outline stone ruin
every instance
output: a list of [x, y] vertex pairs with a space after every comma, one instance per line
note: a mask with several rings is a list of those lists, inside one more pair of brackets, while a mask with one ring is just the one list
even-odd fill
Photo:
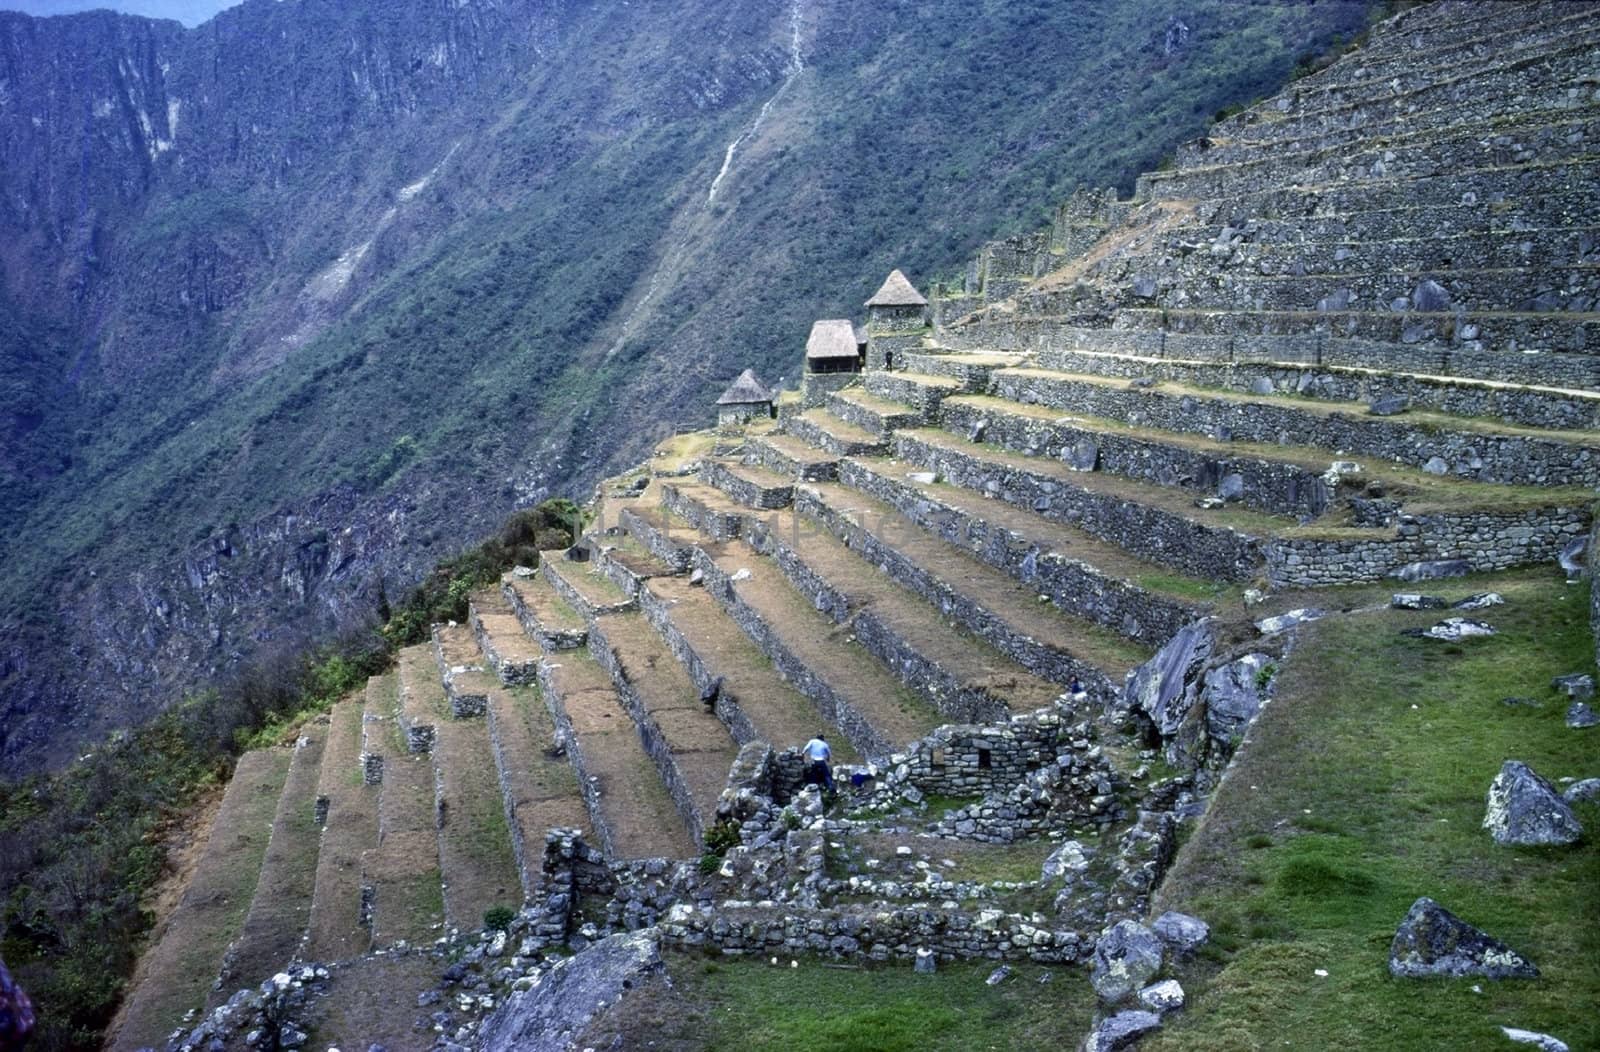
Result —
[[[958, 280], [920, 291], [897, 270], [866, 305], [866, 322], [819, 321], [807, 344], [800, 392], [767, 392], [752, 374], [730, 387], [713, 433], [674, 436], [647, 464], [601, 486], [578, 558], [554, 551], [474, 597], [469, 624], [445, 626], [329, 717], [324, 743], [274, 767], [283, 795], [272, 837], [319, 836], [309, 914], [287, 940], [315, 987], [326, 964], [409, 946], [472, 944], [454, 1008], [434, 1014], [442, 1042], [476, 1042], [495, 999], [555, 973], [554, 953], [602, 945], [642, 975], [661, 946], [735, 955], [846, 957], [929, 966], [958, 957], [1091, 964], [1108, 1010], [1084, 1047], [1124, 1048], [1183, 1000], [1148, 963], [1192, 950], [1193, 917], [1143, 923], [1182, 824], [1197, 817], [1272, 692], [1276, 671], [1326, 585], [1417, 581], [1557, 561], [1574, 578], [1600, 566], [1594, 507], [1600, 476], [1600, 271], [1595, 215], [1593, 6], [1440, 2], [1399, 13], [1356, 52], [1224, 122], [1121, 200], [1110, 190], [1073, 195], [1048, 230], [987, 245]], [[228, 937], [230, 981], [271, 984], [285, 963], [264, 902]], [[945, 854], [1028, 841], [1050, 846], [1040, 873], [1009, 881], [964, 881]], [[845, 790], [831, 809], [807, 786], [796, 746], [827, 731]], [[143, 988], [131, 994], [129, 1039], [158, 1044], [178, 1021], [146, 1014]], [[1493, 815], [1518, 817], [1533, 772], [1511, 771], [1489, 797]], [[1539, 835], [1568, 836], [1561, 809], [1540, 792], [1530, 820]], [[488, 909], [520, 906], [504, 935], [475, 937]], [[215, 1015], [175, 1034], [173, 1046], [198, 1047], [218, 1033]], [[469, 850], [467, 832], [504, 826], [498, 853]], [[166, 937], [199, 939], [181, 908]], [[264, 1019], [266, 991], [229, 1018]]]

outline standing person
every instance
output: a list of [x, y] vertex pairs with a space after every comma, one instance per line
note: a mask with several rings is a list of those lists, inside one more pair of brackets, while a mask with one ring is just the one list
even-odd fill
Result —
[[831, 750], [825, 739], [825, 735], [819, 734], [805, 745], [803, 752], [809, 764], [809, 776], [814, 777], [823, 785], [828, 793], [833, 793], [835, 789], [830, 763], [831, 757]]

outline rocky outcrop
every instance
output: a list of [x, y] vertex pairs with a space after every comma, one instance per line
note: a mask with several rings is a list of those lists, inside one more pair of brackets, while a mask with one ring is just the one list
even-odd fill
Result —
[[629, 992], [665, 972], [656, 936], [648, 931], [613, 935], [590, 946], [585, 951], [556, 965], [531, 989], [515, 994], [483, 1024], [476, 1046], [486, 1052], [511, 1052], [515, 1050], [567, 1052], [573, 1040], [602, 1008], [613, 1005]]

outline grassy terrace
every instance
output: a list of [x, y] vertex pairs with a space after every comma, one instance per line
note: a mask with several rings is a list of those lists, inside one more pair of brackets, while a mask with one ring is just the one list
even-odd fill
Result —
[[[1324, 471], [1333, 460], [1355, 461], [1363, 466], [1358, 482], [1381, 480], [1393, 496], [1403, 499], [1407, 511], [1415, 514], [1479, 509], [1510, 510], [1547, 507], [1558, 504], [1581, 504], [1593, 498], [1590, 490], [1580, 486], [1515, 486], [1436, 476], [1420, 470], [1366, 455], [1300, 445], [1290, 446], [1244, 441], [1221, 441], [1198, 435], [1134, 426], [1120, 420], [1010, 401], [992, 396], [974, 395], [952, 399], [994, 412], [1044, 421], [1067, 421], [1090, 430], [1112, 433], [1220, 457], [1253, 457]], [[1594, 444], [1593, 432], [1542, 431], [1484, 419], [1453, 416], [1413, 409], [1400, 416], [1382, 419], [1448, 430], [1559, 439]], [[1286, 402], [1298, 407], [1365, 418], [1367, 407], [1358, 403], [1332, 403], [1299, 395], [1241, 396], [1237, 391], [1160, 381], [1152, 390], [1234, 402]], [[1033, 372], [1114, 386], [1126, 386], [1126, 381], [1075, 374], [1012, 370], [1016, 373]]]
[[615, 1033], [624, 1034], [623, 1047], [641, 1047], [649, 1039], [655, 1048], [675, 1050], [828, 1049], [834, 1052], [967, 1052], [977, 1050], [1071, 1048], [1089, 1027], [1094, 997], [1087, 982], [1067, 970], [1020, 964], [1008, 981], [992, 987], [983, 982], [995, 966], [993, 962], [943, 963], [935, 976], [915, 975], [905, 963], [875, 967], [838, 966], [805, 959], [792, 969], [784, 958], [776, 968], [764, 960], [711, 960], [686, 954], [666, 957], [673, 991], [655, 984], [637, 994], [625, 1026], [603, 1019], [584, 1036], [599, 1048]]
[[[1600, 852], [1593, 839], [1600, 808], [1579, 807], [1590, 835], [1567, 850], [1499, 848], [1480, 827], [1488, 784], [1506, 758], [1522, 759], [1550, 779], [1600, 776], [1600, 738], [1564, 726], [1565, 701], [1548, 687], [1551, 676], [1594, 668], [1586, 617], [1587, 588], [1567, 588], [1546, 569], [1433, 584], [1425, 590], [1453, 598], [1475, 589], [1498, 589], [1508, 602], [1482, 614], [1501, 634], [1461, 646], [1401, 637], [1400, 628], [1431, 623], [1439, 615], [1381, 610], [1324, 622], [1287, 662], [1278, 690], [1201, 826], [1189, 837], [1162, 891], [1162, 905], [1193, 912], [1214, 924], [1215, 942], [1203, 959], [1177, 973], [1191, 995], [1190, 1008], [1144, 1048], [1158, 1050], [1286, 1047], [1315, 1048], [1495, 1049], [1505, 1047], [1499, 1024], [1548, 1032], [1577, 1048], [1600, 1048], [1600, 1019], [1592, 1012], [1600, 987]], [[1411, 901], [1425, 894], [1530, 957], [1544, 973], [1538, 981], [1396, 981], [1386, 971], [1388, 943]], [[1537, 707], [1506, 706], [1508, 695], [1535, 699]]]

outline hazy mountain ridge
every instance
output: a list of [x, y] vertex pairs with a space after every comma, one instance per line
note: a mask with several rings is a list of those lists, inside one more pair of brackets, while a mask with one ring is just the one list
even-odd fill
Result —
[[[613, 9], [596, 5], [262, 2], [226, 11], [197, 30], [101, 13], [47, 21], [0, 15], [0, 228], [5, 278], [0, 444], [8, 566], [0, 673], [7, 705], [6, 767], [33, 766], [185, 685], [224, 672], [262, 640], [349, 625], [369, 609], [381, 579], [393, 590], [512, 507], [552, 491], [577, 492], [605, 466], [628, 460], [673, 419], [700, 422], [705, 404], [740, 367], [791, 376], [810, 317], [851, 314], [892, 264], [918, 275], [951, 268], [999, 226], [1027, 224], [1072, 185], [1126, 178], [1196, 130], [1216, 107], [1271, 89], [1300, 53], [1360, 24], [1361, 4], [1246, 12], [1199, 1], [1180, 15], [1190, 34], [1175, 53], [1166, 9], [1144, 2], [1094, 12], [1012, 4], [981, 12], [819, 3]], [[349, 528], [362, 550], [343, 562], [300, 553]], [[734, 140], [741, 141], [714, 201], [708, 194]], [[231, 547], [212, 574], [188, 569]], [[740, 139], [777, 94], [757, 134]]]

